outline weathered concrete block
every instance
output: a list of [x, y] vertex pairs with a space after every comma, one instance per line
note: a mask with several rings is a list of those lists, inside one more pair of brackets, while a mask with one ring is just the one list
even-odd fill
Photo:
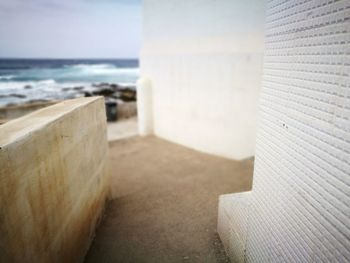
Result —
[[66, 101], [30, 114], [26, 116], [7, 123], [0, 128], [0, 262], [81, 262], [90, 244], [95, 227], [104, 205], [108, 192], [109, 178], [107, 170], [107, 157], [106, 118], [103, 99], [99, 97], [93, 97]]

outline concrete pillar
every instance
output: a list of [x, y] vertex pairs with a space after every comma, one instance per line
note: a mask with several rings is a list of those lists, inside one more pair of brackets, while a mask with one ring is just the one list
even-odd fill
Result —
[[143, 77], [138, 80], [137, 85], [137, 99], [138, 121], [138, 125], [139, 135], [144, 136], [148, 135], [153, 134], [153, 102], [152, 85], [150, 79]]

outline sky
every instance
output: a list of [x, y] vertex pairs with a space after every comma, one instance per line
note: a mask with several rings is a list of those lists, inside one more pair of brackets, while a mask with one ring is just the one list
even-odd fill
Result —
[[138, 58], [141, 39], [141, 0], [0, 0], [0, 57], [33, 58]]

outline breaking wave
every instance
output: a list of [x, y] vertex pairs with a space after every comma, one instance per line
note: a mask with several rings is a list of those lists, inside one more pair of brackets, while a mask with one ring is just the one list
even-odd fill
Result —
[[115, 75], [126, 74], [135, 75], [135, 76], [139, 74], [139, 72], [138, 68], [119, 68], [111, 64], [99, 64], [93, 65], [83, 64], [80, 64], [69, 67], [69, 66], [65, 68], [71, 68], [71, 69], [80, 71], [81, 74], [103, 75]]

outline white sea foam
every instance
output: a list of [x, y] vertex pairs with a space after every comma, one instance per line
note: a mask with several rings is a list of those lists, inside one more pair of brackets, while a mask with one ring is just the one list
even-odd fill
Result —
[[115, 66], [111, 64], [75, 64], [77, 65], [69, 66], [65, 66], [67, 67], [78, 68], [82, 69], [91, 68], [115, 68]]
[[42, 86], [50, 86], [57, 85], [56, 81], [52, 79], [49, 79], [47, 80], [38, 81], [37, 84], [37, 85]]
[[1, 82], [0, 83], [0, 87], [1, 93], [6, 93], [6, 91], [15, 92], [19, 90], [23, 90], [25, 86], [30, 86], [34, 88], [36, 87], [43, 88], [50, 88], [55, 86], [58, 84], [52, 79], [47, 79], [49, 80], [35, 81], [24, 81], [26, 82], [21, 81]]
[[82, 74], [93, 75], [133, 75], [137, 76], [139, 73], [139, 69], [137, 68], [119, 68], [111, 64], [97, 64], [93, 65], [83, 64], [79, 64], [77, 65], [69, 66], [73, 69], [77, 69], [80, 70]]
[[0, 76], [0, 80], [10, 80], [14, 78], [14, 76], [12, 75], [3, 75], [5, 76]]
[[[28, 101], [40, 99], [65, 99], [80, 95], [73, 89], [62, 91], [63, 88], [71, 88], [79, 86], [89, 87], [92, 84], [83, 82], [79, 83], [78, 82], [70, 83], [58, 83], [52, 79], [48, 79], [46, 80], [38, 81], [16, 82], [18, 81], [8, 82], [0, 82], [0, 93], [3, 97], [0, 98], [0, 107], [9, 103], [22, 103]], [[24, 95], [26, 98], [20, 98], [12, 95], [14, 94], [19, 95]], [[30, 88], [25, 88], [26, 86], [30, 86]], [[88, 90], [89, 88], [85, 89]]]
[[16, 92], [17, 90], [21, 90], [26, 86], [31, 86], [35, 84], [36, 83], [32, 81], [20, 82], [16, 81], [13, 81], [9, 82], [0, 82], [0, 90], [2, 94], [5, 94], [7, 92]]

